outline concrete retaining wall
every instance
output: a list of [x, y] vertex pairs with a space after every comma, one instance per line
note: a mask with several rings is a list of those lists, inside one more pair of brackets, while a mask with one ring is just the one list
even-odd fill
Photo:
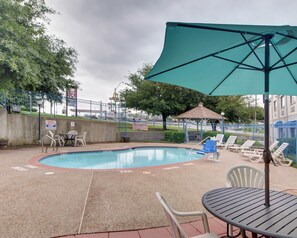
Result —
[[138, 132], [125, 132], [127, 133], [121, 132], [121, 137], [126, 136], [130, 138], [130, 141], [137, 142], [151, 142], [164, 141], [164, 132], [160, 131], [142, 131]]
[[[114, 122], [110, 122], [91, 120], [90, 121], [72, 118], [70, 119], [62, 119], [45, 117], [41, 117], [41, 135], [46, 134], [45, 124], [45, 120], [56, 120], [57, 124], [57, 130], [54, 132], [60, 134], [65, 134], [71, 130], [75, 130], [79, 132], [77, 133], [82, 133], [83, 131], [87, 131], [87, 143], [104, 142], [114, 142], [119, 141], [116, 124]], [[3, 138], [9, 139], [9, 144], [14, 145], [37, 144], [38, 140], [38, 117], [34, 116], [17, 114], [8, 114], [4, 109], [0, 108], [0, 139]], [[74, 127], [71, 126], [71, 122], [74, 122]]]

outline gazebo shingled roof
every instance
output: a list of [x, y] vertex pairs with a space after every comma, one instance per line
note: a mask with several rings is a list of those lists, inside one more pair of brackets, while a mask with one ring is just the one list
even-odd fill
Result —
[[203, 106], [203, 103], [198, 103], [200, 104], [196, 107], [177, 116], [176, 115], [176, 119], [190, 119], [194, 120], [201, 119], [213, 119], [218, 120], [222, 119], [222, 116], [219, 114], [214, 112], [207, 108]]

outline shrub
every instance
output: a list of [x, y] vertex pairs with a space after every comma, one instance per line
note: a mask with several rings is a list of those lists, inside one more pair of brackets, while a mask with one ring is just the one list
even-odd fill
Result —
[[185, 139], [185, 134], [184, 132], [172, 131], [165, 131], [165, 135], [164, 137], [165, 141], [176, 143], [183, 143]]
[[218, 134], [220, 134], [220, 132], [212, 131], [205, 131], [207, 132], [203, 132], [203, 138], [201, 139], [204, 139], [209, 136], [212, 137], [214, 137]]

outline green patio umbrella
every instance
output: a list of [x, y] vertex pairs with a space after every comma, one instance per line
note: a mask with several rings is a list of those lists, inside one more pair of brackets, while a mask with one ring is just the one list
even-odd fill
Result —
[[264, 151], [265, 173], [265, 205], [269, 206], [269, 164], [271, 160], [271, 154], [269, 150], [269, 95], [297, 95], [297, 27], [293, 26], [228, 25], [224, 24], [210, 24], [168, 22], [167, 24], [164, 48], [160, 57], [152, 69], [146, 77], [146, 79], [158, 82], [167, 83], [193, 89], [208, 95], [220, 96], [227, 95], [237, 95], [260, 94], [264, 95], [265, 125], [265, 147]]

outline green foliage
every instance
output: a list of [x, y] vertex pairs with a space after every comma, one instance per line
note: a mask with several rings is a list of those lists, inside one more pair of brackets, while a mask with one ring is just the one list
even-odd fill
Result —
[[[25, 107], [21, 107], [21, 111], [23, 111], [30, 112], [30, 108], [26, 106]], [[34, 108], [32, 108], [32, 112], [38, 112], [38, 109]]]
[[245, 118], [245, 113], [246, 105], [243, 97], [239, 96], [222, 96], [224, 97], [219, 97], [217, 107], [217, 109], [225, 113], [225, 116], [229, 122], [239, 122], [239, 120], [244, 121], [246, 117]]
[[48, 22], [47, 14], [55, 14], [54, 10], [47, 7], [43, 0], [0, 0], [0, 90], [12, 91], [12, 89], [49, 92], [56, 94], [61, 94], [61, 90], [64, 90], [68, 86], [77, 85], [77, 83], [71, 79], [75, 71], [75, 65], [77, 62], [77, 52], [72, 48], [68, 48], [63, 41], [53, 36], [46, 35], [46, 25]]
[[198, 92], [180, 87], [172, 85], [153, 82], [144, 80], [145, 75], [152, 69], [152, 65], [146, 63], [141, 70], [140, 68], [136, 73], [129, 74], [128, 78], [130, 82], [128, 83], [129, 88], [121, 92], [121, 96], [126, 102], [127, 107], [145, 111], [149, 114], [156, 115], [162, 115], [163, 121], [163, 128], [166, 129], [166, 118], [169, 116], [175, 116], [192, 108], [198, 105], [198, 103], [205, 96]]
[[236, 96], [223, 96], [217, 97], [210, 96], [206, 96], [203, 100], [204, 106], [218, 113], [224, 112], [225, 114], [226, 121], [231, 122], [236, 122], [249, 123], [254, 122], [254, 118], [256, 114], [257, 121], [263, 121], [264, 117], [264, 108], [260, 107], [251, 106], [251, 101], [250, 97]]
[[207, 137], [214, 137], [218, 134], [222, 134], [220, 132], [212, 131], [206, 131], [204, 132], [203, 133], [203, 138], [201, 139], [205, 139]]
[[169, 142], [178, 143], [183, 143], [185, 139], [185, 134], [184, 132], [172, 131], [165, 131], [165, 135], [164, 137], [165, 141]]

